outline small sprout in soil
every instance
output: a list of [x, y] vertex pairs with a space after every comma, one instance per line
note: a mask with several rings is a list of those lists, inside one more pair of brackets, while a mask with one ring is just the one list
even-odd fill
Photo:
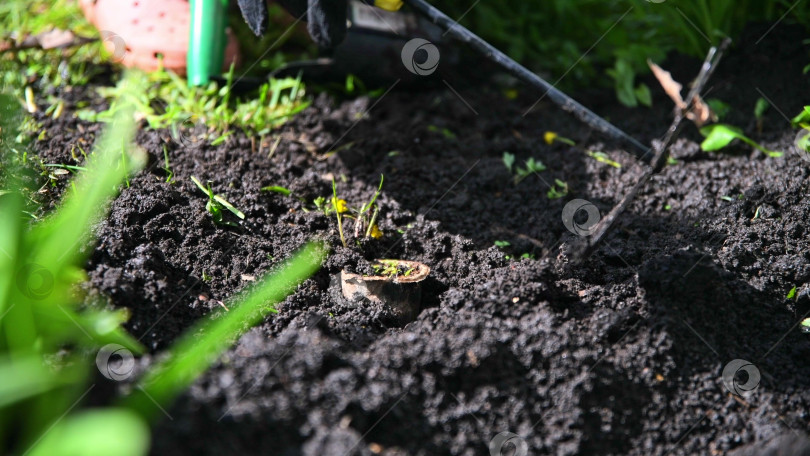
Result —
[[505, 152], [503, 156], [503, 161], [507, 169], [514, 172], [514, 182], [516, 185], [533, 173], [541, 172], [547, 169], [545, 165], [540, 161], [530, 157], [525, 163], [525, 167], [517, 167], [513, 170], [515, 158], [513, 154]]
[[511, 243], [507, 241], [503, 240], [496, 240], [495, 242], [494, 240], [494, 245], [499, 248], [505, 248], [511, 246]]
[[240, 210], [236, 208], [223, 197], [214, 193], [209, 183], [208, 187], [203, 186], [201, 182], [195, 177], [191, 175], [191, 180], [195, 183], [197, 187], [205, 193], [210, 198], [206, 205], [206, 209], [212, 216], [215, 224], [219, 225], [234, 226], [238, 226], [236, 223], [224, 220], [222, 209], [227, 209], [239, 218], [244, 220], [245, 216]]
[[548, 145], [552, 145], [553, 143], [558, 142], [566, 144], [570, 146], [574, 146], [577, 144], [573, 140], [559, 135], [555, 132], [551, 131], [546, 131], [544, 135], [544, 140]]
[[666, 204], [664, 207], [665, 212], [666, 211], [670, 211], [672, 207], [671, 206], [670, 204]]
[[733, 202], [734, 200], [734, 198], [730, 196], [721, 196], [720, 199], [721, 199], [728, 202]]
[[788, 300], [793, 299], [796, 297], [797, 288], [795, 285], [788, 293], [786, 296], [787, 301]]
[[587, 151], [587, 155], [592, 158], [602, 163], [606, 164], [615, 168], [621, 168], [621, 164], [617, 162], [610, 159], [607, 154], [603, 152], [595, 151]]
[[508, 152], [504, 152], [503, 155], [502, 159], [504, 164], [509, 171], [511, 173], [513, 169], [513, 166], [515, 162], [515, 155]]
[[759, 218], [760, 214], [761, 206], [758, 206], [752, 219], [750, 220], [755, 220]]
[[802, 332], [805, 333], [810, 333], [810, 318], [805, 318], [800, 324]]
[[547, 195], [549, 199], [558, 199], [567, 196], [569, 189], [567, 183], [558, 179], [555, 179], [555, 182], [548, 191]]
[[174, 174], [170, 167], [170, 163], [169, 159], [168, 152], [166, 145], [163, 145], [164, 165], [163, 169], [167, 175], [166, 182], [172, 184], [174, 183], [173, 176], [174, 178]]
[[714, 98], [706, 100], [706, 101], [712, 112], [714, 112], [718, 120], [722, 120], [731, 110], [731, 107], [726, 103], [721, 100]]
[[437, 133], [441, 133], [446, 139], [453, 140], [457, 138], [456, 134], [447, 128], [441, 128], [434, 125], [429, 125], [427, 129], [431, 132]]
[[770, 157], [781, 157], [784, 152], [769, 150], [754, 141], [743, 134], [739, 128], [724, 124], [715, 124], [699, 129], [706, 139], [701, 144], [701, 149], [708, 152], [717, 151], [726, 147], [734, 140], [738, 139], [758, 149]]
[[414, 272], [415, 268], [413, 267], [408, 267], [396, 260], [381, 260], [371, 265], [371, 266], [375, 273], [381, 276], [391, 278], [399, 276], [409, 277]]
[[761, 97], [756, 100], [754, 111], [754, 115], [756, 120], [757, 132], [761, 134], [763, 126], [764, 115], [770, 106], [770, 104], [765, 98]]
[[520, 258], [523, 259], [536, 259], [536, 255], [532, 253], [530, 253], [526, 252], [528, 253], [523, 253]]
[[202, 271], [202, 280], [205, 282], [209, 282], [212, 280], [212, 276], [209, 275], [205, 272], [207, 271]]
[[290, 196], [292, 192], [288, 189], [284, 187], [280, 186], [266, 186], [261, 188], [261, 191], [277, 193], [282, 195], [285, 196]]

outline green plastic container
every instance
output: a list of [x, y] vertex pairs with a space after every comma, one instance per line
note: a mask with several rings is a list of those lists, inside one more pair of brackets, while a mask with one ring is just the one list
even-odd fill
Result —
[[220, 75], [223, 63], [225, 47], [227, 42], [226, 33], [228, 0], [190, 0], [191, 17], [189, 47], [187, 55], [187, 80], [189, 86], [207, 85], [212, 75]]

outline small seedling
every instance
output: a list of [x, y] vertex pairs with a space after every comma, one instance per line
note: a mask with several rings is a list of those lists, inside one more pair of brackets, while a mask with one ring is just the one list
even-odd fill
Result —
[[810, 333], [810, 318], [805, 318], [800, 324], [802, 332], [805, 333]]
[[770, 106], [770, 104], [765, 98], [759, 97], [755, 104], [754, 113], [756, 121], [757, 132], [761, 134], [763, 126], [764, 115]]
[[166, 145], [164, 143], [163, 147], [164, 161], [164, 165], [163, 169], [167, 175], [166, 182], [171, 184], [174, 183], [173, 176], [174, 178], [174, 174], [170, 167], [170, 163], [169, 159], [168, 152]]
[[290, 196], [292, 192], [288, 189], [284, 187], [280, 186], [267, 186], [261, 188], [261, 191], [276, 193], [280, 194], [284, 196]]
[[381, 276], [393, 278], [401, 275], [407, 277], [411, 275], [415, 269], [414, 267], [407, 267], [396, 260], [381, 260], [371, 265], [371, 266], [375, 273]]
[[503, 240], [496, 240], [495, 242], [494, 240], [494, 245], [499, 248], [505, 248], [511, 246], [511, 243], [507, 241]]
[[734, 140], [738, 139], [756, 148], [771, 157], [781, 157], [783, 152], [769, 150], [744, 135], [740, 129], [726, 124], [715, 124], [699, 129], [706, 139], [701, 144], [701, 149], [708, 152], [717, 151], [726, 147]]
[[223, 197], [214, 193], [209, 183], [207, 187], [203, 186], [201, 182], [195, 177], [191, 175], [191, 180], [195, 183], [197, 187], [209, 197], [209, 200], [206, 205], [206, 209], [212, 216], [215, 224], [219, 225], [234, 226], [238, 226], [236, 223], [224, 220], [222, 208], [228, 210], [241, 219], [245, 219], [245, 215], [240, 210], [236, 208]]
[[810, 128], [810, 106], [805, 106], [800, 114], [791, 119], [791, 124], [795, 127]]
[[446, 139], [453, 140], [457, 138], [456, 134], [447, 128], [441, 128], [434, 125], [429, 125], [427, 129], [431, 132], [437, 133], [441, 133]]
[[553, 145], [556, 141], [571, 146], [576, 146], [576, 143], [572, 140], [568, 138], [559, 135], [555, 132], [551, 131], [546, 131], [544, 135], [544, 141], [549, 145]]
[[504, 152], [503, 155], [502, 160], [504, 164], [510, 173], [512, 172], [514, 163], [515, 163], [515, 155], [508, 152]]
[[514, 168], [515, 156], [508, 152], [504, 152], [503, 157], [503, 161], [508, 170], [514, 174], [513, 178], [516, 185], [533, 173], [541, 172], [547, 169], [545, 165], [540, 161], [530, 157], [525, 163], [525, 167], [518, 167]]
[[706, 103], [714, 114], [715, 114], [717, 119], [721, 120], [731, 111], [731, 107], [726, 103], [718, 99], [715, 98], [706, 100]]
[[795, 285], [788, 293], [786, 296], [786, 298], [787, 300], [794, 299], [796, 295], [797, 289], [797, 288]]
[[558, 199], [567, 196], [569, 189], [567, 183], [558, 179], [555, 179], [555, 182], [548, 191], [547, 195], [549, 199]]
[[587, 151], [587, 155], [592, 158], [599, 162], [606, 164], [615, 168], [621, 168], [622, 165], [619, 163], [610, 159], [608, 155], [603, 152], [595, 151]]

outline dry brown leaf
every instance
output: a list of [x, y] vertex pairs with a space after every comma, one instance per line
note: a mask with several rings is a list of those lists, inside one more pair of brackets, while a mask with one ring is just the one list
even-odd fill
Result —
[[718, 119], [714, 112], [712, 112], [710, 107], [699, 96], [695, 96], [693, 100], [692, 107], [689, 112], [686, 113], [686, 117], [700, 127], [710, 122], [716, 122]]
[[672, 78], [671, 73], [662, 69], [661, 67], [649, 60], [648, 59], [648, 64], [655, 76], [658, 80], [665, 92], [675, 103], [679, 109], [685, 109], [687, 106], [682, 97], [681, 92], [683, 86]]

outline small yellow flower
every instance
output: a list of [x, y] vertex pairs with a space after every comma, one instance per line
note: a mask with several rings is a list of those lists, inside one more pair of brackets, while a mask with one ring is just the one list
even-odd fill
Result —
[[558, 135], [557, 133], [551, 131], [547, 131], [544, 135], [544, 139], [547, 144], [550, 145], [557, 139]]
[[383, 235], [383, 233], [379, 228], [377, 224], [374, 224], [371, 229], [370, 234], [371, 237], [376, 239], [380, 239]]
[[341, 214], [347, 212], [348, 208], [347, 203], [344, 199], [337, 199], [333, 197], [332, 200], [332, 205], [335, 210], [339, 213]]

